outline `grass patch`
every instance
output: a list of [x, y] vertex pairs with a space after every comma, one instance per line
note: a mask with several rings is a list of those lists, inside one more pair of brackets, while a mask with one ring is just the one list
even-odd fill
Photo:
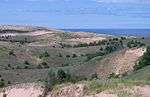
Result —
[[93, 80], [88, 82], [88, 87], [90, 91], [94, 92], [99, 93], [106, 90], [116, 90], [121, 88], [122, 87], [126, 87], [126, 86], [130, 87], [135, 86], [150, 85], [150, 81], [144, 80], [138, 80], [124, 79], [111, 79], [106, 81], [100, 80]]

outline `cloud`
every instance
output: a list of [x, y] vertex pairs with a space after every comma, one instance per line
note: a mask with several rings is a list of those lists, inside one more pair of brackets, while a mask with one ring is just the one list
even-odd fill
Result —
[[[101, 3], [150, 3], [150, 0], [76, 0], [76, 1], [80, 2], [81, 1], [88, 1], [86, 2], [91, 1], [95, 1]], [[23, 1], [34, 2], [40, 2], [38, 1], [43, 2], [45, 1], [46, 2], [52, 2], [59, 1], [63, 2], [74, 1], [74, 0], [21, 0]], [[1, 1], [22, 1], [20, 0], [0, 0]]]
[[60, 1], [71, 1], [69, 0], [23, 0], [25, 1], [29, 1], [33, 2], [38, 1], [45, 1], [49, 2]]
[[150, 0], [92, 0], [100, 3], [150, 3]]
[[7, 2], [12, 1], [21, 1], [34, 2], [40, 2], [38, 1], [43, 2], [48, 2], [61, 1], [72, 1], [70, 0], [0, 0], [1, 1]]

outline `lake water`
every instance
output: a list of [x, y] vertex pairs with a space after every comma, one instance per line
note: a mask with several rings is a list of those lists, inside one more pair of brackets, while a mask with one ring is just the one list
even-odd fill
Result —
[[62, 29], [62, 30], [66, 31], [77, 32], [81, 32], [79, 31], [84, 32], [92, 32], [102, 34], [106, 34], [120, 36], [124, 35], [129, 36], [139, 36], [150, 37], [150, 29]]

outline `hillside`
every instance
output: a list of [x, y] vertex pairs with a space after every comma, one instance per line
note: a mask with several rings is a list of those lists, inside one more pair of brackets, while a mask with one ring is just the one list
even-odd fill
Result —
[[126, 76], [125, 78], [131, 79], [142, 80], [150, 80], [150, 66], [147, 66], [139, 70], [134, 72], [130, 75]]
[[77, 32], [75, 33], [65, 33], [65, 32], [61, 30], [51, 29], [44, 27], [28, 26], [12, 25], [0, 25], [0, 39], [4, 41], [25, 42], [32, 43], [30, 42], [40, 43], [44, 43], [48, 45], [48, 43], [61, 43], [59, 42], [68, 44], [77, 43], [87, 43], [95, 41], [103, 40], [104, 39], [109, 36], [102, 36], [92, 33]]
[[[143, 95], [139, 97], [149, 97], [150, 94], [147, 92], [149, 88], [149, 65], [141, 69], [137, 70], [133, 67], [139, 63], [146, 51], [146, 46], [150, 46], [149, 42], [150, 38], [132, 37], [114, 36], [91, 33], [79, 32], [65, 32], [61, 30], [47, 28], [45, 27], [30, 26], [12, 25], [1, 25], [0, 28], [0, 85], [1, 89], [0, 96], [7, 93], [7, 97], [44, 97], [42, 95], [47, 95], [46, 97], [106, 97], [122, 97], [127, 91], [130, 96], [124, 96], [127, 97], [135, 97]], [[69, 83], [68, 87], [65, 83]], [[77, 93], [72, 91], [77, 90]], [[143, 94], [138, 94], [139, 91]], [[130, 90], [132, 86], [133, 90]], [[116, 89], [122, 89], [119, 91]], [[18, 94], [22, 92], [22, 95]], [[115, 88], [116, 90], [112, 89]]]
[[[135, 87], [136, 83], [126, 83], [120, 82], [118, 81], [116, 85], [113, 86], [112, 83], [115, 83], [115, 81], [113, 82], [112, 80], [111, 84], [109, 83], [107, 83], [109, 87], [105, 86], [106, 85], [97, 87], [94, 85], [100, 85], [101, 83], [102, 82], [94, 81], [90, 81], [92, 82], [82, 83], [82, 82], [75, 84], [68, 83], [56, 86], [54, 88], [52, 91], [47, 90], [45, 86], [41, 84], [30, 83], [24, 84], [20, 84], [5, 88], [0, 92], [0, 97], [138, 97], [136, 96], [145, 97], [149, 97], [150, 95], [149, 91], [150, 87], [143, 84], [143, 86], [136, 86]], [[118, 85], [119, 84], [121, 85]]]
[[100, 71], [100, 75], [103, 75], [104, 73], [104, 77], [109, 75], [110, 73], [114, 73], [115, 75], [119, 75], [129, 72], [131, 72], [135, 69], [133, 68], [136, 63], [137, 63], [139, 58], [143, 55], [146, 50], [145, 48], [137, 48], [139, 49], [134, 48], [133, 49], [121, 50], [123, 51], [116, 52], [112, 54], [107, 55], [104, 59], [101, 60], [99, 64], [100, 64], [100, 67], [96, 70], [98, 70], [99, 73]]

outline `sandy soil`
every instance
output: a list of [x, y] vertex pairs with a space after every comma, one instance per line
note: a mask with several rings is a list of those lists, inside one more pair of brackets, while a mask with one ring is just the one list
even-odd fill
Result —
[[97, 41], [101, 40], [105, 40], [107, 38], [103, 37], [92, 37], [90, 38], [78, 38], [68, 39], [68, 41], [75, 42], [88, 43]]
[[1, 33], [0, 36], [37, 36], [41, 35], [55, 33], [51, 31], [33, 31], [35, 32], [22, 33]]
[[[50, 93], [50, 91], [48, 92], [47, 90], [47, 94], [46, 97], [121, 97], [117, 95], [121, 91], [126, 93], [126, 92], [130, 94], [131, 95], [127, 97], [137, 97], [137, 95], [141, 97], [150, 97], [150, 91], [149, 93], [150, 87], [150, 86], [141, 86], [125, 87], [123, 88], [114, 92], [113, 91], [115, 90], [111, 90], [111, 92], [106, 90], [102, 92], [94, 94], [93, 93], [89, 95], [87, 93], [88, 88], [85, 85], [81, 84], [63, 84], [63, 85], [55, 87]], [[27, 84], [22, 84], [16, 85], [2, 89], [0, 93], [0, 97], [3, 97], [4, 94], [8, 95], [5, 97], [41, 97], [45, 92], [45, 87], [43, 85], [37, 84], [29, 83]]]
[[140, 87], [142, 86], [136, 86], [135, 89], [137, 89], [140, 94], [144, 97], [150, 97], [150, 87], [148, 86]]
[[33, 26], [35, 27], [31, 26], [23, 25], [25, 26], [21, 25], [0, 25], [0, 29], [3, 30], [14, 30], [27, 31], [32, 31], [37, 29], [37, 27]]
[[132, 49], [128, 49], [130, 50], [125, 51], [123, 55], [116, 56], [117, 59], [113, 61], [115, 62], [112, 63], [117, 64], [115, 66], [115, 70], [116, 72], [114, 73], [118, 74], [122, 74], [122, 73], [135, 69], [133, 67], [136, 63], [139, 58], [143, 55], [146, 50], [145, 48], [136, 48], [138, 49], [134, 48]]
[[4, 97], [2, 96], [6, 94], [7, 96], [5, 97], [38, 97], [43, 94], [44, 88], [42, 85], [30, 84], [18, 84], [20, 85], [16, 85], [11, 87], [8, 87], [2, 90], [4, 91], [0, 93], [0, 97]]
[[139, 58], [143, 55], [146, 50], [146, 48], [135, 48], [131, 49], [125, 50], [117, 52], [108, 55], [98, 63], [99, 68], [98, 66], [97, 71], [101, 76], [101, 77], [105, 79], [105, 78], [109, 76], [109, 74], [114, 73], [117, 75], [123, 74], [130, 71], [133, 71], [134, 68], [133, 68], [138, 61]]
[[74, 85], [70, 84], [69, 86], [69, 84], [61, 87], [58, 87], [58, 89], [54, 89], [53, 91], [49, 93], [47, 97], [80, 97], [84, 95], [84, 87], [85, 89], [84, 85], [80, 84], [76, 84]]

